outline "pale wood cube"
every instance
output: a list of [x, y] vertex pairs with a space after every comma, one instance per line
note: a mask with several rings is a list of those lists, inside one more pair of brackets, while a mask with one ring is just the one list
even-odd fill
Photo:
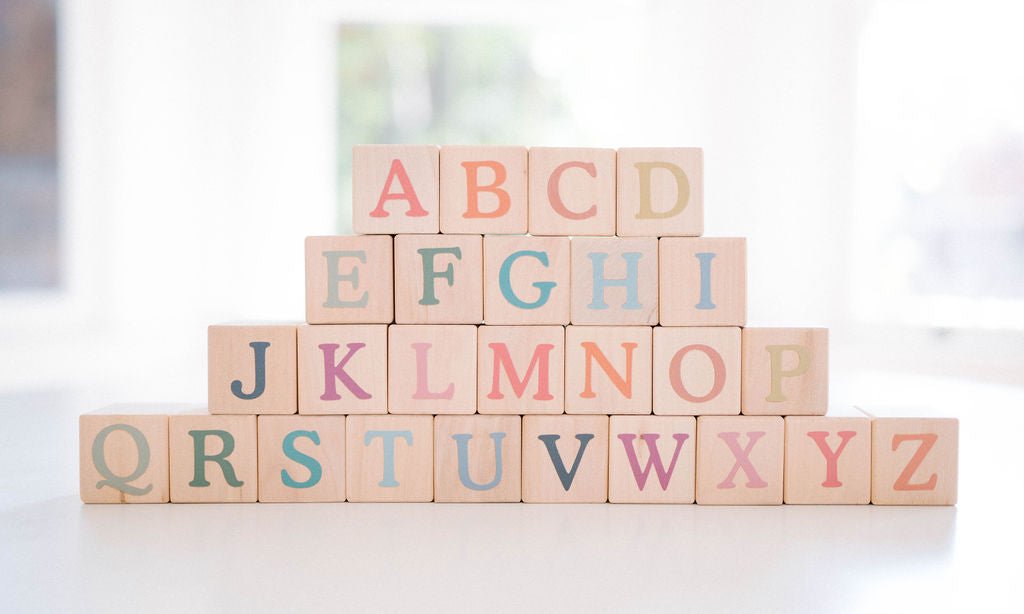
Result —
[[533, 235], [573, 236], [578, 235], [611, 236], [615, 234], [616, 198], [616, 152], [612, 149], [533, 147], [529, 151], [529, 232]]
[[523, 421], [523, 455], [522, 500], [528, 503], [602, 503], [607, 501], [608, 483], [608, 440], [609, 420], [607, 416], [524, 416]]
[[483, 272], [482, 238], [477, 235], [400, 235], [395, 238], [395, 322], [401, 324], [479, 324], [483, 318]]
[[433, 416], [385, 416], [351, 415], [346, 418], [346, 478], [347, 500], [351, 502], [428, 502], [433, 500]]
[[178, 406], [149, 404], [143, 405], [119, 404], [81, 415], [79, 421], [80, 498], [85, 503], [167, 503], [169, 499], [169, 479], [168, 412], [180, 410]]
[[747, 320], [746, 289], [746, 238], [699, 238], [667, 237], [659, 240], [660, 310], [660, 324], [671, 326], [744, 326]]
[[387, 335], [387, 325], [317, 325], [298, 327], [298, 409], [300, 414], [382, 414], [387, 412]]
[[393, 241], [391, 236], [312, 236], [305, 239], [306, 321], [311, 324], [333, 324], [392, 323], [394, 310]]
[[777, 416], [699, 416], [697, 420], [696, 502], [700, 504], [721, 505], [778, 505], [783, 503], [784, 439], [784, 419]]
[[294, 414], [297, 410], [297, 327], [293, 325], [211, 325], [208, 330], [208, 401], [210, 413], [219, 414]]
[[440, 154], [440, 228], [442, 233], [459, 234], [524, 234], [527, 230], [528, 207], [527, 202], [527, 148], [520, 146], [480, 146], [442, 146]]
[[209, 503], [256, 502], [258, 494], [257, 449], [257, 417], [253, 415], [214, 415], [198, 413], [172, 414], [169, 419], [170, 479], [170, 499], [176, 503]]
[[358, 234], [433, 234], [439, 232], [439, 192], [440, 186], [439, 147], [431, 145], [355, 145], [352, 152], [353, 217], [351, 226]]
[[628, 416], [614, 415], [610, 417], [609, 470], [609, 501], [613, 503], [693, 503], [695, 498], [696, 436], [696, 419], [691, 416]]
[[471, 414], [476, 412], [477, 394], [477, 327], [470, 325], [392, 325], [389, 329], [388, 352], [388, 399], [389, 413], [402, 414]]
[[738, 415], [741, 407], [741, 329], [737, 327], [663, 327], [654, 327], [653, 342], [653, 413], [660, 415]]
[[520, 416], [438, 416], [434, 418], [435, 447], [434, 470], [435, 502], [519, 502], [521, 498], [521, 473], [522, 469], [521, 420]]
[[572, 261], [571, 274], [571, 319], [573, 324], [653, 325], [658, 323], [659, 314], [658, 273], [658, 242], [657, 238], [576, 237], [571, 240]]
[[259, 502], [337, 502], [345, 500], [345, 416], [314, 416], [294, 415], [290, 416], [258, 416], [258, 446]]
[[568, 324], [570, 320], [570, 239], [565, 237], [501, 236], [484, 236], [483, 241], [484, 263], [484, 319], [487, 324], [507, 325], [530, 324]]
[[567, 326], [566, 331], [565, 396], [566, 414], [650, 414], [652, 409], [652, 328], [645, 326]]
[[620, 148], [617, 152], [617, 219], [616, 234], [620, 236], [700, 236], [703, 231], [704, 186], [703, 181], [703, 150], [699, 148], [649, 148]]
[[958, 420], [954, 418], [875, 418], [871, 421], [872, 435], [872, 470], [871, 503], [878, 505], [955, 505], [957, 501], [958, 471]]
[[749, 415], [825, 415], [828, 404], [828, 328], [754, 328], [748, 327], [743, 330], [742, 413]]
[[785, 459], [784, 498], [786, 504], [866, 504], [870, 502], [871, 470], [871, 433], [870, 422], [866, 417], [790, 416], [785, 418]]
[[477, 408], [480, 414], [560, 414], [564, 412], [564, 329], [560, 326], [480, 326], [477, 331], [478, 341], [478, 394]]

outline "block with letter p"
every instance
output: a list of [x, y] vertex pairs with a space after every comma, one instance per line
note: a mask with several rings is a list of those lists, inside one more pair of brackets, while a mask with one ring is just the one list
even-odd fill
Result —
[[747, 327], [742, 331], [742, 413], [749, 415], [825, 415], [828, 404], [828, 328], [759, 328]]
[[703, 231], [703, 151], [699, 148], [620, 148], [617, 153], [617, 220], [616, 235], [623, 236], [700, 236]]
[[432, 234], [439, 232], [439, 147], [431, 145], [355, 145], [352, 150], [353, 228], [359, 234]]
[[393, 318], [393, 239], [389, 236], [312, 236], [305, 239], [306, 319], [309, 324], [334, 324], [391, 323]]
[[211, 325], [208, 330], [208, 389], [210, 414], [292, 414], [297, 412], [297, 365], [296, 361], [297, 327], [293, 325]]

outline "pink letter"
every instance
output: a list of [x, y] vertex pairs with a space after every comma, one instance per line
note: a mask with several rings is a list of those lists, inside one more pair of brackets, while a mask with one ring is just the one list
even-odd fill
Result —
[[429, 390], [428, 375], [427, 352], [433, 345], [429, 343], [414, 343], [410, 346], [413, 347], [416, 353], [417, 369], [417, 386], [416, 391], [413, 395], [413, 398], [418, 400], [429, 399], [452, 399], [454, 394], [454, 383], [449, 383], [448, 387], [442, 392], [435, 393]]
[[533, 400], [550, 400], [554, 399], [549, 390], [549, 353], [555, 347], [551, 344], [537, 344], [524, 376], [519, 378], [506, 344], [502, 343], [488, 343], [494, 354], [492, 389], [486, 396], [490, 399], [503, 399], [504, 395], [500, 392], [500, 368], [504, 367], [513, 390], [518, 398], [522, 397], [535, 368], [539, 366], [537, 391], [533, 396]]
[[[384, 204], [390, 200], [406, 200], [410, 206], [406, 213], [406, 217], [420, 217], [427, 216], [428, 212], [422, 207], [404, 167], [399, 159], [393, 159], [392, 163], [382, 191], [375, 209], [369, 213], [370, 217], [388, 217], [389, 213], [384, 208]], [[396, 178], [401, 186], [402, 191], [395, 193], [390, 192], [390, 187]]]
[[838, 480], [838, 474], [837, 461], [849, 441], [856, 435], [856, 431], [839, 431], [838, 435], [841, 441], [837, 449], [833, 452], [828, 445], [826, 440], [828, 433], [824, 431], [813, 431], [806, 434], [813, 439], [826, 460], [826, 479], [820, 484], [824, 487], [829, 488], [842, 486], [842, 482]]
[[356, 397], [363, 400], [371, 398], [371, 395], [361, 388], [345, 370], [345, 365], [359, 349], [365, 348], [365, 343], [347, 343], [348, 352], [339, 362], [335, 363], [335, 352], [338, 348], [339, 344], [322, 344], [318, 346], [324, 353], [324, 369], [325, 377], [324, 382], [325, 390], [320, 399], [326, 401], [337, 400], [341, 398], [336, 389], [336, 380], [341, 380], [344, 385]]
[[[678, 396], [689, 402], [700, 403], [708, 401], [717, 396], [724, 388], [726, 373], [724, 361], [720, 354], [714, 349], [709, 346], [701, 344], [696, 344], [681, 348], [671, 359], [669, 367], [669, 378], [671, 386]], [[701, 351], [706, 354], [711, 361], [714, 372], [714, 380], [712, 388], [706, 395], [699, 397], [691, 395], [684, 387], [681, 375], [681, 363], [686, 354], [693, 350]]]
[[937, 435], [933, 433], [927, 434], [898, 434], [893, 436], [892, 445], [892, 451], [896, 450], [902, 442], [907, 441], [920, 440], [921, 444], [895, 482], [892, 489], [900, 491], [934, 490], [937, 483], [937, 474], [933, 473], [926, 482], [911, 483], [910, 480], [938, 439]]
[[640, 491], [643, 491], [652, 466], [655, 470], [660, 484], [663, 491], [667, 489], [668, 483], [677, 461], [682, 446], [690, 435], [683, 433], [672, 434], [676, 444], [667, 472], [664, 467], [657, 446], [658, 434], [640, 434], [641, 439], [646, 443], [650, 454], [646, 468], [641, 471], [633, 445], [636, 435], [623, 433], [617, 436], [622, 442], [634, 476]]
[[579, 168], [584, 170], [592, 177], [597, 177], [596, 167], [593, 163], [576, 161], [569, 161], [561, 164], [555, 168], [549, 178], [547, 189], [548, 197], [553, 209], [565, 218], [575, 220], [585, 219], [596, 215], [596, 203], [584, 212], [575, 212], [568, 209], [561, 198], [559, 190], [559, 183], [562, 173], [569, 168]]
[[747, 488], [764, 488], [769, 485], [760, 478], [749, 458], [749, 454], [758, 440], [767, 433], [761, 431], [747, 433], [748, 441], [746, 448], [740, 449], [738, 441], [740, 433], [736, 432], [727, 432], [719, 433], [719, 437], [724, 440], [736, 460], [734, 465], [725, 480], [716, 486], [720, 489], [728, 489], [736, 487], [733, 479], [741, 467], [748, 477]]

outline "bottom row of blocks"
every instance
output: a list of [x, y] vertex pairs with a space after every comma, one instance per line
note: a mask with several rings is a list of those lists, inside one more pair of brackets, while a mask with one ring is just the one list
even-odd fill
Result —
[[168, 415], [132, 415], [107, 412], [80, 416], [80, 495], [85, 503], [202, 502], [520, 502], [696, 503], [701, 504], [857, 504], [950, 505], [956, 503], [958, 428], [956, 419], [910, 418], [729, 416], [403, 416], [235, 416], [183, 413]]

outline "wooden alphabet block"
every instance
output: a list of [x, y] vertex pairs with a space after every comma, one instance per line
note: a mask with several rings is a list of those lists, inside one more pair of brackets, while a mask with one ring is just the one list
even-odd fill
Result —
[[346, 469], [347, 499], [351, 502], [428, 502], [433, 500], [433, 416], [361, 416], [349, 415], [346, 420]]
[[79, 416], [80, 472], [80, 498], [85, 503], [167, 503], [169, 499], [168, 411], [181, 410], [167, 405], [125, 405], [111, 406]]
[[389, 236], [312, 236], [305, 239], [306, 321], [312, 324], [378, 323], [389, 324], [393, 319], [394, 302], [393, 295], [393, 239]]
[[172, 414], [169, 419], [170, 479], [170, 499], [176, 503], [205, 503], [256, 502], [258, 490], [257, 455], [257, 417], [253, 415], [217, 415], [196, 412]]
[[527, 230], [527, 148], [520, 146], [442, 146], [440, 153], [440, 224], [442, 233], [459, 234], [525, 234]]
[[741, 329], [737, 327], [663, 327], [654, 327], [653, 346], [653, 412], [660, 415], [735, 415], [740, 413], [741, 391]]
[[477, 235], [400, 235], [395, 238], [396, 287], [395, 292], [395, 319], [398, 324], [479, 324], [483, 317], [483, 273], [482, 238]]
[[480, 414], [561, 414], [564, 410], [564, 329], [560, 326], [480, 326], [477, 331], [478, 337], [478, 394], [477, 408]]
[[568, 236], [577, 235], [610, 236], [615, 234], [616, 194], [615, 190], [616, 152], [612, 149], [532, 147], [529, 151], [529, 230], [531, 235], [551, 235]]
[[439, 148], [431, 145], [355, 145], [352, 153], [353, 213], [352, 228], [359, 234], [432, 234], [439, 232]]
[[871, 470], [871, 435], [870, 422], [866, 417], [790, 416], [785, 419], [785, 450], [784, 500], [788, 504], [866, 504], [870, 502]]
[[345, 416], [314, 416], [294, 415], [290, 416], [258, 416], [258, 452], [259, 502], [336, 502], [345, 500]]
[[387, 412], [387, 325], [317, 325], [298, 327], [298, 408], [300, 414], [382, 414]]
[[658, 241], [654, 238], [602, 238], [576, 237], [571, 240], [572, 261], [571, 306], [572, 324], [655, 325], [658, 321]]
[[825, 415], [828, 404], [828, 328], [755, 328], [747, 327], [742, 332], [743, 357], [742, 380], [742, 413], [750, 415]]
[[471, 414], [476, 412], [477, 326], [468, 325], [396, 325], [389, 327], [388, 358], [388, 400], [389, 414]]
[[435, 446], [434, 472], [435, 500], [439, 502], [519, 502], [521, 498], [521, 420], [520, 416], [436, 416], [434, 420]]
[[878, 505], [955, 505], [957, 500], [958, 466], [958, 420], [954, 418], [875, 418], [871, 421], [872, 437], [872, 468], [871, 503]]
[[522, 500], [528, 503], [602, 503], [607, 501], [608, 487], [608, 438], [609, 420], [607, 416], [524, 416], [523, 421], [523, 455]]
[[652, 409], [652, 328], [643, 326], [567, 326], [566, 331], [565, 395], [566, 414], [650, 414]]
[[613, 503], [693, 503], [695, 499], [696, 419], [690, 416], [617, 416], [610, 417], [609, 470], [609, 501]]
[[660, 324], [670, 326], [744, 326], [746, 322], [746, 238], [696, 238], [668, 237], [659, 240], [660, 310]]
[[210, 414], [292, 414], [297, 412], [297, 327], [293, 325], [213, 325], [208, 328], [208, 389]]
[[484, 319], [487, 324], [508, 325], [531, 324], [568, 324], [570, 319], [570, 241], [568, 237], [498, 236], [485, 236], [483, 240], [484, 262]]
[[700, 504], [723, 505], [778, 505], [783, 503], [784, 430], [783, 418], [776, 416], [699, 416], [697, 420], [697, 437], [696, 502]]
[[617, 236], [700, 236], [703, 231], [703, 150], [699, 148], [620, 148], [617, 153]]

